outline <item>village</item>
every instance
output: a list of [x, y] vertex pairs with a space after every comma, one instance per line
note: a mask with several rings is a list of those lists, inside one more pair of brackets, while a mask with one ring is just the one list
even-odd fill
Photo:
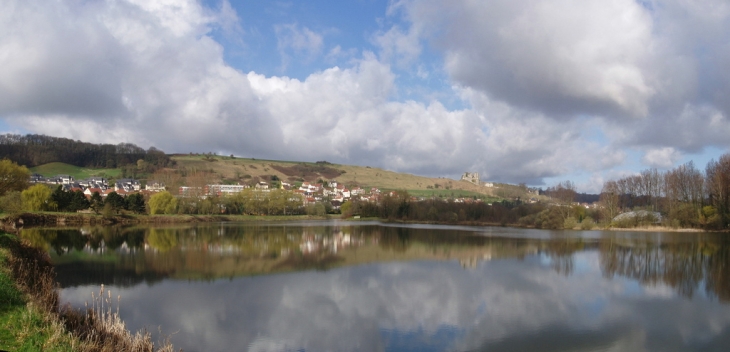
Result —
[[[151, 180], [144, 183], [139, 180], [131, 178], [122, 178], [113, 180], [103, 177], [90, 177], [85, 179], [77, 180], [71, 175], [57, 175], [50, 177], [35, 173], [30, 176], [30, 184], [58, 185], [66, 192], [82, 192], [87, 199], [91, 199], [94, 193], [98, 193], [103, 199], [113, 192], [124, 198], [131, 194], [140, 193], [147, 199], [156, 193], [167, 191], [179, 198], [197, 198], [204, 199], [212, 197], [228, 197], [249, 190], [266, 194], [275, 189], [290, 191], [303, 206], [324, 202], [330, 203], [336, 209], [345, 202], [353, 200], [367, 202], [378, 203], [384, 195], [394, 196], [396, 191], [383, 192], [376, 187], [363, 188], [359, 186], [348, 187], [336, 180], [325, 181], [321, 179], [316, 183], [306, 181], [299, 183], [257, 181], [253, 185], [243, 184], [208, 184], [204, 186], [180, 186], [175, 193], [162, 182]], [[482, 200], [474, 197], [448, 197], [444, 199], [458, 203], [482, 202]], [[478, 182], [478, 174], [472, 173], [465, 173], [461, 179], [470, 182]], [[421, 201], [433, 198], [411, 196], [409, 201]], [[494, 187], [493, 183], [482, 183], [486, 187]]]

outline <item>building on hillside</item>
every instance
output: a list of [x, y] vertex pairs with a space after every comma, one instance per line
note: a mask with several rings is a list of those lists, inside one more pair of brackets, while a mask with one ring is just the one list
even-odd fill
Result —
[[102, 189], [98, 188], [88, 188], [83, 192], [86, 197], [90, 199], [93, 195], [93, 193], [97, 193], [101, 196], [103, 197], [106, 196], [106, 195]]
[[471, 172], [466, 172], [462, 175], [461, 180], [469, 182], [480, 186], [480, 182], [479, 173]]
[[78, 182], [78, 184], [86, 188], [99, 188], [104, 189], [108, 188], [108, 181], [106, 178], [100, 177], [91, 177], [86, 179], [85, 179]]
[[57, 175], [49, 179], [45, 182], [47, 183], [58, 184], [70, 184], [74, 183], [74, 177], [69, 175]]
[[118, 191], [123, 190], [127, 192], [131, 192], [138, 191], [141, 189], [141, 184], [138, 180], [132, 179], [120, 179], [116, 181], [115, 186], [115, 191]]
[[159, 192], [164, 191], [166, 190], [165, 185], [165, 183], [158, 181], [148, 181], [146, 185], [145, 186], [145, 190], [152, 192]]
[[197, 187], [181, 186], [178, 191], [180, 196], [185, 197], [203, 197], [204, 199], [204, 189], [201, 187]]
[[245, 189], [250, 187], [246, 185], [231, 185], [215, 184], [213, 185], [206, 185], [207, 189], [206, 194], [213, 195], [219, 195], [217, 196], [226, 195], [231, 195], [239, 193]]
[[46, 182], [46, 178], [42, 175], [35, 173], [34, 173], [30, 175], [29, 183], [44, 183]]

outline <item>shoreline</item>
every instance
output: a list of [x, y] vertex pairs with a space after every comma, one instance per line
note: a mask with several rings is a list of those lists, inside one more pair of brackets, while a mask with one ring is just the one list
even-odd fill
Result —
[[[392, 220], [376, 218], [368, 218], [358, 219], [335, 216], [289, 215], [268, 216], [244, 215], [160, 215], [122, 214], [111, 216], [103, 216], [99, 214], [78, 213], [25, 212], [0, 216], [0, 230], [10, 233], [18, 233], [20, 229], [44, 226], [71, 226], [94, 225], [108, 226], [119, 225], [208, 223], [219, 222], [273, 222], [331, 220], [337, 219], [354, 222], [370, 220], [378, 221], [385, 223], [446, 225], [502, 227], [532, 229], [537, 228], [512, 224], [508, 224], [472, 221], [447, 222], [427, 221]], [[612, 227], [601, 227], [597, 225], [588, 231], [577, 228], [561, 230], [574, 231], [665, 232], [688, 233], [725, 233], [729, 230], [708, 230], [693, 228], [677, 228], [653, 225], [630, 228]]]
[[[48, 254], [30, 246], [17, 235], [24, 227], [92, 225], [176, 224], [212, 222], [224, 222], [297, 221], [339, 219], [333, 217], [311, 216], [266, 216], [224, 215], [202, 216], [180, 215], [154, 216], [140, 215], [136, 216], [124, 215], [109, 217], [92, 214], [42, 213], [22, 213], [0, 217], [0, 223], [7, 234], [0, 239], [0, 251], [6, 251], [10, 253], [1, 261], [9, 274], [0, 272], [11, 277], [15, 285], [25, 298], [26, 311], [35, 311], [49, 328], [72, 339], [70, 343], [73, 351], [97, 351], [92, 346], [107, 343], [98, 339], [124, 340], [132, 344], [143, 343], [157, 347], [150, 340], [146, 332], [134, 334], [125, 329], [120, 319], [111, 312], [97, 311], [76, 311], [66, 307], [59, 307], [58, 294], [58, 284], [55, 279], [55, 272], [49, 260]], [[368, 218], [360, 219], [343, 219], [354, 223], [375, 220], [383, 223], [400, 224], [419, 224], [505, 227], [529, 229], [531, 227], [478, 222], [463, 222], [447, 223], [392, 220]], [[701, 233], [715, 233], [728, 231], [706, 231], [699, 229], [681, 229], [658, 226], [646, 226], [634, 228], [607, 228], [597, 227], [589, 231]], [[90, 329], [108, 329], [109, 332], [96, 333], [95, 339], [88, 335]], [[161, 350], [172, 351], [172, 345], [162, 343]], [[10, 333], [18, 337], [21, 333], [14, 331]], [[19, 273], [16, 267], [27, 268]], [[54, 344], [58, 342], [54, 340], [45, 344]], [[112, 336], [112, 331], [122, 334]], [[583, 231], [575, 228], [568, 231]], [[26, 342], [19, 340], [15, 344]], [[0, 344], [0, 349], [6, 346]]]
[[96, 214], [64, 213], [29, 212], [10, 214], [0, 217], [0, 230], [10, 233], [18, 233], [19, 229], [43, 226], [71, 226], [94, 225], [110, 226], [117, 225], [162, 224], [204, 223], [221, 222], [242, 222], [265, 221], [284, 221], [323, 220], [332, 219], [332, 217], [303, 215], [271, 216], [229, 215], [137, 215], [123, 214], [111, 216], [104, 216]]
[[76, 309], [60, 304], [58, 284], [54, 267], [51, 263], [47, 252], [31, 246], [14, 234], [2, 233], [0, 237], [0, 278], [4, 285], [0, 291], [0, 314], [3, 332], [0, 341], [0, 350], [44, 350], [78, 352], [88, 352], [121, 350], [128, 351], [171, 352], [175, 350], [168, 339], [156, 343], [152, 341], [151, 334], [146, 330], [131, 333], [117, 313], [111, 309], [111, 298], [107, 299], [104, 295], [104, 285], [96, 298], [93, 294], [90, 309]]

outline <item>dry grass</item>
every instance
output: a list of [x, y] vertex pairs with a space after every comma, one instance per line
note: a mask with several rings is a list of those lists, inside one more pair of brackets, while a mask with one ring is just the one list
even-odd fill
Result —
[[[87, 306], [84, 312], [66, 307], [60, 311], [67, 329], [86, 344], [79, 351], [110, 351], [151, 352], [156, 350], [149, 331], [139, 331], [133, 334], [128, 330], [119, 315], [119, 302], [121, 298], [118, 295], [115, 310], [113, 303], [111, 291], [105, 289], [102, 285], [98, 295], [92, 293], [91, 307]], [[162, 343], [160, 348], [155, 351], [172, 352], [174, 349], [168, 340]]]
[[[55, 272], [45, 251], [31, 247], [17, 240], [11, 240], [7, 235], [2, 238], [2, 246], [7, 248], [10, 253], [7, 259], [10, 274], [19, 289], [27, 298], [30, 313], [21, 315], [21, 320], [29, 320], [28, 324], [21, 321], [21, 326], [39, 325], [30, 321], [34, 318], [33, 312], [40, 312], [42, 321], [51, 327], [48, 339], [40, 348], [44, 350], [62, 340], [71, 345], [73, 350], [82, 352], [113, 351], [137, 352], [158, 351], [168, 352], [175, 350], [169, 341], [162, 342], [157, 350], [148, 332], [144, 331], [133, 334], [127, 330], [118, 313], [118, 304], [116, 312], [112, 310], [110, 291], [105, 291], [103, 286], [98, 296], [93, 294], [91, 307], [83, 311], [59, 305], [58, 285], [55, 279]], [[21, 331], [17, 338], [22, 341], [27, 333]]]
[[305, 181], [314, 182], [320, 179], [329, 180], [334, 179], [348, 186], [355, 185], [365, 188], [374, 187], [389, 190], [430, 190], [437, 191], [446, 189], [467, 191], [490, 196], [495, 196], [495, 189], [475, 185], [465, 181], [456, 180], [445, 178], [433, 178], [389, 171], [384, 169], [362, 166], [305, 162], [294, 162], [236, 158], [232, 159], [228, 156], [214, 156], [206, 160], [205, 156], [189, 155], [176, 155], [171, 158], [177, 162], [177, 168], [183, 168], [189, 171], [208, 171], [215, 175], [213, 182], [224, 180], [236, 182], [247, 182], [253, 179], [261, 179], [268, 180], [271, 176], [275, 176], [284, 181], [288, 182]]

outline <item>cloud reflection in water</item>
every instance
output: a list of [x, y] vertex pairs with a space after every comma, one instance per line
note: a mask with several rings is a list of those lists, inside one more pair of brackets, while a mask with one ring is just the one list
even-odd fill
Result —
[[[146, 327], [154, 332], [159, 324], [166, 334], [174, 333], [172, 340], [176, 346], [187, 351], [214, 351], [239, 350], [246, 346], [249, 351], [413, 351], [417, 350], [500, 351], [527, 350], [622, 350], [645, 351], [722, 350], [730, 335], [730, 307], [700, 297], [682, 298], [661, 284], [647, 287], [639, 286], [631, 279], [617, 276], [607, 280], [601, 272], [597, 250], [575, 254], [578, 270], [567, 276], [544, 264], [539, 255], [530, 255], [520, 259], [502, 259], [478, 263], [474, 268], [464, 269], [458, 261], [423, 261], [378, 263], [320, 271], [311, 271], [202, 282], [166, 280], [158, 284], [112, 289], [122, 297], [121, 314], [131, 329]], [[95, 287], [83, 286], [63, 289], [62, 299], [77, 306], [88, 300]]]

